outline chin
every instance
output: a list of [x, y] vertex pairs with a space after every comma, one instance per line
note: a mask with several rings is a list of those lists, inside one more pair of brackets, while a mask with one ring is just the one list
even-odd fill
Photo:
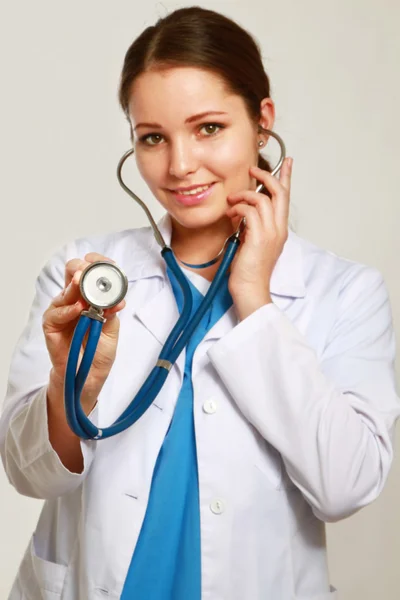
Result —
[[183, 210], [178, 212], [170, 212], [171, 218], [178, 222], [180, 225], [189, 229], [198, 229], [203, 227], [207, 227], [226, 221], [230, 221], [229, 217], [225, 215], [226, 207], [224, 207], [218, 211], [213, 207], [198, 206], [188, 210], [186, 208]]

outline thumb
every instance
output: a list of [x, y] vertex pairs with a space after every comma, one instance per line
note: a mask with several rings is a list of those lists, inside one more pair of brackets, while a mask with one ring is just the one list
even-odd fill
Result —
[[120, 323], [119, 316], [118, 318], [118, 313], [114, 313], [109, 315], [104, 323], [102, 328], [102, 332], [108, 336], [113, 337], [117, 337], [119, 333]]

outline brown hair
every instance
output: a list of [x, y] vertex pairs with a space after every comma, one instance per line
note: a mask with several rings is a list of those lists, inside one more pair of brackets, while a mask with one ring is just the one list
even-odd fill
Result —
[[[165, 17], [159, 19], [155, 25], [147, 27], [131, 45], [126, 53], [121, 76], [118, 96], [120, 105], [129, 123], [129, 101], [132, 84], [139, 75], [153, 68], [163, 68], [173, 66], [190, 66], [206, 69], [221, 76], [230, 91], [241, 96], [245, 103], [250, 118], [257, 124], [260, 117], [260, 104], [262, 99], [270, 96], [270, 83], [262, 63], [259, 46], [251, 35], [232, 20], [217, 12], [194, 6], [176, 10]], [[271, 172], [272, 168], [263, 157], [259, 155], [258, 166]], [[133, 142], [133, 133], [131, 128], [131, 139]]]

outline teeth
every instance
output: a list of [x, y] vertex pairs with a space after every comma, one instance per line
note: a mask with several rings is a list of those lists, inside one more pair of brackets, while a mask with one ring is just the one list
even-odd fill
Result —
[[211, 185], [207, 185], [205, 186], [199, 187], [191, 190], [189, 191], [184, 191], [178, 192], [179, 194], [184, 195], [195, 195], [203, 191], [207, 190], [210, 186]]

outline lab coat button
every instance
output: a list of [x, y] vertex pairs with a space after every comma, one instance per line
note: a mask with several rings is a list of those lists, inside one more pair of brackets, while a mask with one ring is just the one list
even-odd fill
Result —
[[209, 414], [213, 414], [215, 413], [217, 409], [217, 405], [215, 400], [211, 399], [208, 399], [203, 405], [203, 409], [205, 413]]
[[217, 499], [213, 501], [210, 506], [211, 511], [215, 514], [221, 514], [223, 513], [225, 509], [225, 505], [223, 501], [221, 499]]

